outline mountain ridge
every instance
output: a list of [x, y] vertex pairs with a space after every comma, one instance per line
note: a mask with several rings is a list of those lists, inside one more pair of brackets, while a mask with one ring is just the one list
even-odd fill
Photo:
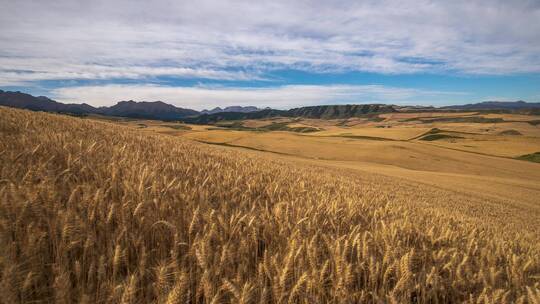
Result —
[[373, 104], [348, 104], [346, 105], [326, 105], [302, 107], [287, 110], [265, 109], [260, 111], [244, 113], [234, 112], [226, 112], [210, 114], [204, 114], [194, 117], [188, 117], [183, 119], [184, 122], [198, 124], [207, 124], [225, 120], [232, 120], [255, 119], [268, 118], [280, 116], [285, 117], [298, 117], [324, 119], [346, 118], [367, 116], [370, 115], [397, 112], [393, 105]]
[[94, 107], [85, 103], [81, 104], [67, 104], [58, 102], [44, 96], [35, 96], [20, 92], [13, 92], [0, 90], [0, 105], [37, 111], [65, 113], [80, 115], [85, 115], [96, 114], [110, 116], [114, 116], [143, 119], [174, 120], [178, 120], [187, 116], [198, 115], [198, 111], [178, 107], [159, 101], [148, 102], [146, 101], [136, 102], [131, 100], [127, 101], [121, 101], [110, 107]]
[[521, 100], [513, 102], [505, 101], [487, 101], [469, 104], [438, 107], [410, 106], [400, 106], [384, 104], [357, 104], [335, 105], [323, 105], [300, 107], [287, 110], [280, 110], [268, 108], [262, 109], [252, 106], [231, 106], [223, 108], [217, 107], [211, 110], [198, 111], [179, 107], [160, 101], [121, 101], [112, 106], [106, 107], [94, 107], [85, 103], [79, 104], [58, 102], [45, 96], [34, 96], [26, 93], [0, 90], [0, 105], [37, 111], [65, 113], [77, 115], [89, 115], [94, 114], [142, 119], [171, 120], [180, 120], [188, 123], [203, 124], [214, 123], [225, 120], [260, 119], [280, 116], [287, 117], [298, 117], [322, 119], [333, 119], [357, 117], [368, 117], [379, 114], [398, 112], [423, 111], [487, 111], [516, 112], [524, 114], [540, 114], [540, 103], [529, 103]]
[[513, 109], [515, 110], [520, 109], [525, 109], [540, 108], [540, 103], [532, 103], [526, 102], [522, 100], [516, 101], [486, 101], [475, 103], [460, 105], [444, 106], [439, 109], [453, 109], [490, 110]]
[[36, 97], [32, 95], [20, 92], [13, 92], [0, 90], [0, 105], [26, 109], [36, 111], [56, 112], [78, 114], [83, 114], [98, 110], [94, 107], [85, 103], [81, 104], [66, 104], [58, 102], [44, 96], [40, 96]]
[[194, 110], [177, 107], [160, 101], [149, 102], [145, 101], [137, 102], [131, 100], [127, 101], [121, 101], [110, 107], [103, 107], [99, 114], [124, 117], [148, 119], [169, 120], [178, 120], [187, 116], [199, 115], [199, 112]]
[[199, 113], [204, 114], [211, 114], [227, 112], [238, 112], [243, 113], [254, 112], [263, 110], [263, 109], [253, 106], [229, 106], [222, 109], [221, 107], [215, 107], [214, 109], [208, 110], [203, 110]]

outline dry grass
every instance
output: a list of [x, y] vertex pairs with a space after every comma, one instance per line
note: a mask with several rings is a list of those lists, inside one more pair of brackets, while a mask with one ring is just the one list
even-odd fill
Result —
[[417, 137], [431, 130], [431, 128], [427, 128], [423, 126], [407, 127], [398, 126], [398, 127], [385, 128], [365, 127], [346, 128], [340, 127], [328, 127], [323, 131], [311, 134], [309, 135], [316, 136], [359, 136], [378, 137], [396, 140], [407, 140], [412, 138]]
[[413, 303], [538, 303], [540, 299], [540, 249], [536, 240], [520, 235], [521, 231], [506, 231], [506, 235], [513, 235], [511, 243], [504, 238], [500, 228], [473, 224], [447, 214], [423, 210], [407, 196], [382, 192], [353, 175], [279, 162], [250, 154], [198, 145], [177, 137], [157, 135], [116, 125], [60, 116], [0, 108], [0, 301], [7, 303], [31, 302], [84, 303]]

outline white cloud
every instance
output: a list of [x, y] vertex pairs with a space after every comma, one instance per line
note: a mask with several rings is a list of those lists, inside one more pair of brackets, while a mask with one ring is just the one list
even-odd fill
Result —
[[[47, 80], [67, 80], [71, 79], [86, 80], [138, 79], [146, 79], [159, 76], [171, 76], [187, 78], [198, 78], [224, 80], [247, 80], [264, 79], [257, 75], [244, 72], [229, 72], [221, 70], [217, 70], [200, 68], [199, 69], [178, 67], [160, 67], [138, 66], [115, 67], [99, 65], [68, 65], [60, 63], [55, 64], [59, 68], [51, 70], [44, 66], [35, 70], [30, 66], [28, 62], [24, 62], [25, 69], [13, 70], [0, 70], [0, 85], [7, 86], [12, 86], [23, 85], [28, 82], [32, 81]], [[34, 67], [39, 67], [41, 63], [37, 63]], [[0, 67], [3, 61], [0, 57]]]
[[286, 0], [264, 1], [221, 1], [211, 0], [187, 1], [97, 0], [93, 1], [71, 0], [31, 1], [4, 1], [0, 13], [0, 85], [16, 85], [38, 80], [74, 79], [105, 79], [120, 78], [141, 79], [162, 76], [232, 80], [262, 79], [268, 70], [279, 68], [296, 68], [313, 72], [364, 71], [382, 73], [448, 73], [483, 74], [539, 73], [540, 67], [540, 2], [533, 0], [467, 0], [447, 1], [437, 0], [391, 1], [294, 1]]
[[160, 100], [181, 107], [201, 110], [207, 108], [237, 105], [254, 105], [259, 107], [286, 108], [308, 105], [350, 103], [378, 103], [411, 104], [421, 101], [428, 101], [445, 99], [450, 100], [465, 94], [458, 92], [442, 92], [403, 88], [389, 87], [378, 85], [290, 85], [275, 87], [256, 88], [234, 87], [173, 87], [154, 85], [106, 85], [104, 86], [88, 86], [60, 88], [53, 90], [53, 96], [56, 100], [66, 102], [85, 102], [97, 106], [108, 106], [122, 100], [136, 100], [153, 101]]

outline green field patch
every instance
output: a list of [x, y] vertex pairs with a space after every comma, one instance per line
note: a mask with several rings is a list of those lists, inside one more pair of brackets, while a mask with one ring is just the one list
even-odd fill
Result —
[[220, 128], [209, 128], [209, 130], [216, 129], [220, 129], [224, 128], [232, 130], [243, 131], [267, 132], [272, 131], [282, 131], [302, 133], [308, 133], [320, 131], [321, 129], [305, 126], [307, 127], [288, 127], [289, 122], [274, 122], [268, 125], [263, 126], [254, 128], [244, 126], [242, 122], [235, 122], [230, 124], [223, 124], [215, 125]]
[[522, 133], [516, 130], [511, 129], [509, 130], [505, 130], [498, 133], [499, 135], [503, 135], [518, 136], [523, 135]]
[[160, 126], [171, 128], [177, 130], [192, 130], [192, 128], [188, 126], [179, 124], [177, 125], [172, 125], [166, 124], [168, 125], [162, 125]]
[[528, 154], [517, 157], [517, 159], [522, 160], [524, 160], [532, 162], [540, 163], [540, 152], [534, 152], [536, 153]]
[[429, 134], [424, 136], [419, 140], [428, 141], [434, 141], [444, 139], [462, 139], [463, 137], [451, 135], [443, 134], [436, 133], [438, 134]]
[[330, 137], [338, 137], [354, 139], [377, 140], [378, 141], [394, 141], [394, 139], [380, 137], [370, 136], [356, 135], [349, 133], [344, 133], [346, 134], [334, 135]]

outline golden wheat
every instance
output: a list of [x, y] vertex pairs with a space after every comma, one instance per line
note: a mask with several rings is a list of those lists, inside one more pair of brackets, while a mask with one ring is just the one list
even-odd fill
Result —
[[283, 162], [257, 155], [197, 144], [175, 137], [145, 133], [112, 124], [55, 115], [0, 108], [0, 301], [4, 303], [151, 303], [491, 303], [538, 303], [540, 296], [540, 250], [537, 236], [491, 224], [461, 219], [440, 209], [423, 209], [405, 189], [395, 187], [393, 196], [382, 190], [381, 185], [350, 173]]

